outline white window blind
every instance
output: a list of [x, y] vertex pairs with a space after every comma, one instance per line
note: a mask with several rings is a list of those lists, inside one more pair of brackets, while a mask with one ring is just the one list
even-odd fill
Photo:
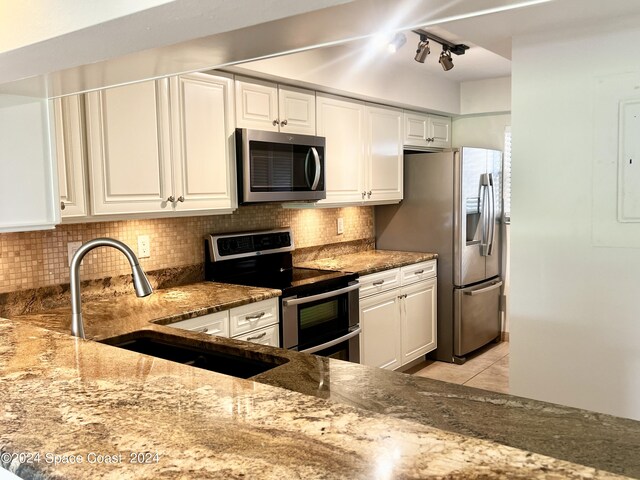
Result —
[[504, 219], [505, 223], [510, 223], [511, 195], [511, 127], [507, 126], [505, 129], [504, 142], [503, 169], [503, 197]]

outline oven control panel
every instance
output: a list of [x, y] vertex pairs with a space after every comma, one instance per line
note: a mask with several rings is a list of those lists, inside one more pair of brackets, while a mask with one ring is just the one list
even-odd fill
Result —
[[271, 253], [290, 251], [294, 249], [291, 231], [289, 228], [276, 230], [257, 232], [250, 232], [220, 235], [210, 235], [208, 239], [211, 252], [211, 257], [215, 260], [225, 260], [229, 259], [261, 255]]

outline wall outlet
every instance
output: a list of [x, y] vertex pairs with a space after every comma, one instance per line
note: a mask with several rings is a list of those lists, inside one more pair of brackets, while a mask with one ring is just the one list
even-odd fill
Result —
[[78, 241], [74, 242], [68, 242], [67, 246], [68, 254], [68, 263], [69, 267], [71, 265], [71, 261], [77, 250], [81, 247], [83, 243], [81, 241]]
[[140, 235], [137, 237], [138, 241], [138, 258], [146, 258], [150, 257], [150, 239], [148, 235]]
[[341, 217], [337, 219], [337, 234], [339, 235], [344, 233], [344, 219]]

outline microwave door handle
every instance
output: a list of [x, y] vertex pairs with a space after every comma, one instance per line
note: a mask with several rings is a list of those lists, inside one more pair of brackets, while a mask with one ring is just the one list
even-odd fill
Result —
[[343, 336], [323, 344], [319, 345], [300, 351], [300, 352], [305, 353], [314, 353], [339, 344], [356, 336], [361, 333], [361, 329], [359, 326], [358, 328], [347, 334]]
[[310, 150], [314, 156], [315, 166], [315, 175], [313, 183], [311, 186], [311, 190], [314, 191], [317, 189], [321, 174], [321, 170], [322, 168], [318, 152], [315, 147], [311, 147]]
[[341, 289], [331, 291], [320, 294], [304, 297], [285, 300], [282, 301], [284, 307], [288, 307], [303, 304], [310, 303], [316, 301], [334, 297], [360, 288], [360, 284], [356, 282], [356, 284], [345, 287]]
[[305, 179], [307, 185], [310, 189], [312, 186], [312, 184], [309, 177], [309, 170], [308, 172], [309, 164], [309, 156], [311, 152], [310, 148], [306, 154], [304, 167]]

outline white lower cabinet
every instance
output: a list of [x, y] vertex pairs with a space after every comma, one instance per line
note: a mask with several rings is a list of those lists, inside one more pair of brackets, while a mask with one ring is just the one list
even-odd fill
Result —
[[168, 326], [205, 334], [221, 336], [276, 347], [280, 347], [279, 330], [279, 303], [277, 297], [263, 301], [252, 303], [226, 310], [170, 324]]
[[[417, 359], [436, 348], [436, 288], [436, 260], [431, 260], [417, 264], [361, 277], [360, 282], [364, 285], [377, 283], [384, 289], [384, 283], [380, 283], [385, 277], [401, 279], [400, 286], [378, 292], [368, 289], [360, 297], [360, 324], [362, 329], [361, 362], [366, 365], [388, 369], [396, 369]], [[426, 272], [430, 272], [430, 278], [414, 280]]]

